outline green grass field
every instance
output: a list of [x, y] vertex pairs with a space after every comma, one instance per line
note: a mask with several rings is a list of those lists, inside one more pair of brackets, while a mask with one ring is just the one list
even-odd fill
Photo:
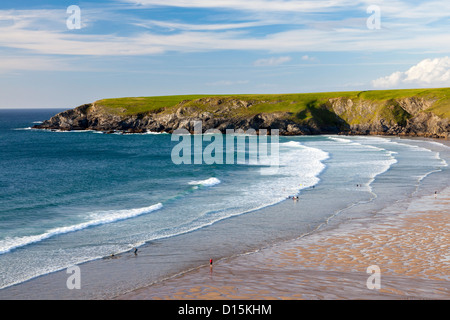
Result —
[[[387, 119], [400, 123], [410, 117], [399, 105], [395, 103], [395, 99], [411, 97], [423, 98], [434, 101], [433, 106], [428, 110], [443, 118], [450, 118], [450, 88], [439, 88], [435, 89], [376, 90], [368, 91], [334, 92], [290, 94], [258, 94], [236, 95], [189, 95], [142, 97], [133, 97], [97, 100], [94, 105], [102, 108], [107, 112], [123, 115], [129, 115], [152, 112], [171, 112], [180, 103], [184, 101], [185, 105], [206, 111], [214, 111], [206, 104], [195, 101], [202, 98], [219, 98], [223, 100], [232, 99], [251, 101], [252, 105], [247, 108], [240, 108], [233, 110], [233, 116], [247, 116], [261, 113], [288, 112], [293, 114], [292, 118], [301, 122], [313, 118], [327, 120], [328, 115], [326, 109], [327, 102], [333, 98], [341, 98], [350, 99], [355, 103], [362, 100], [371, 102], [379, 106], [372, 116], [380, 115]], [[348, 120], [356, 124], [359, 118], [355, 117]]]

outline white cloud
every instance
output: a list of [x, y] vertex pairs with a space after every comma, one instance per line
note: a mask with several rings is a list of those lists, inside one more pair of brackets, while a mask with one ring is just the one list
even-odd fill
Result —
[[401, 82], [404, 75], [404, 72], [397, 71], [388, 76], [382, 77], [372, 81], [372, 85], [376, 88], [389, 88], [398, 86]]
[[446, 57], [431, 59], [425, 59], [423, 60], [406, 71], [397, 71], [388, 76], [382, 77], [372, 81], [372, 85], [376, 88], [392, 88], [404, 85], [433, 86], [445, 86], [450, 85], [450, 59], [447, 55]]
[[450, 59], [447, 55], [447, 57], [432, 59], [426, 59], [422, 61], [405, 72], [406, 78], [404, 81], [409, 82], [417, 82], [426, 84], [439, 83], [448, 83], [450, 79]]
[[317, 60], [317, 58], [309, 56], [310, 55], [305, 55], [300, 58], [304, 61], [316, 62]]
[[283, 56], [285, 57], [274, 57], [265, 59], [261, 59], [257, 60], [254, 62], [254, 66], [277, 66], [283, 64], [292, 60], [292, 58], [288, 56]]

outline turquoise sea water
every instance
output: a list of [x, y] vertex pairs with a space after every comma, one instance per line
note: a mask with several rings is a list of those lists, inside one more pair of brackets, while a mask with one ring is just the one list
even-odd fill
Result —
[[[344, 217], [358, 212], [355, 208], [371, 205], [372, 210], [391, 202], [411, 196], [429, 176], [447, 171], [446, 155], [450, 148], [438, 142], [378, 137], [348, 137], [334, 136], [280, 137], [280, 168], [275, 175], [261, 175], [261, 166], [249, 164], [177, 165], [172, 162], [171, 152], [176, 144], [168, 134], [143, 134], [125, 135], [90, 132], [55, 132], [29, 129], [33, 123], [44, 120], [55, 114], [56, 110], [0, 110], [0, 289], [77, 264], [102, 258], [142, 246], [147, 243], [189, 234], [196, 244], [194, 250], [227, 240], [237, 253], [259, 243], [297, 236], [310, 231], [334, 217]], [[226, 232], [211, 235], [209, 244], [195, 242], [195, 235], [226, 219], [229, 226]], [[294, 210], [257, 215], [259, 211], [277, 205], [292, 195], [299, 195], [298, 207]], [[250, 227], [262, 221], [263, 218], [266, 228], [263, 234]], [[189, 264], [184, 257], [177, 266], [180, 271]], [[243, 231], [242, 220], [253, 222]], [[162, 250], [170, 256], [170, 246]], [[164, 273], [159, 271], [153, 274], [160, 276]], [[228, 245], [227, 254], [233, 252]]]

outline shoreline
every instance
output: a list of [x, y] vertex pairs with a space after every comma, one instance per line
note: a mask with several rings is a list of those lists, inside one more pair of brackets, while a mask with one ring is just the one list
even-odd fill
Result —
[[[386, 208], [372, 218], [358, 218], [330, 229], [320, 230], [308, 236], [276, 244], [260, 251], [226, 259], [215, 264], [212, 269], [205, 266], [151, 286], [115, 297], [120, 300], [158, 299], [169, 300], [208, 300], [313, 299], [450, 299], [450, 253], [447, 245], [450, 241], [450, 187], [448, 187], [435, 198], [433, 194], [414, 199], [408, 206], [407, 210], [393, 206]], [[370, 275], [366, 271], [367, 267], [379, 264], [380, 270], [381, 286], [379, 290], [369, 290], [366, 285]]]
[[[432, 133], [427, 134], [425, 133], [407, 133], [399, 134], [395, 133], [389, 134], [385, 132], [380, 132], [376, 131], [372, 132], [354, 131], [324, 131], [320, 132], [299, 135], [295, 134], [279, 133], [278, 135], [282, 137], [315, 136], [332, 135], [352, 137], [355, 136], [378, 137], [409, 139], [429, 139], [441, 141], [450, 141], [450, 136], [446, 135], [440, 135]], [[101, 134], [139, 135], [156, 134], [173, 134], [173, 132], [163, 131], [141, 130], [130, 130], [114, 129], [106, 130], [93, 128], [77, 129], [46, 128], [43, 128], [38, 125], [33, 125], [35, 126], [24, 128], [18, 128], [15, 130], [32, 130], [52, 132], [61, 132], [65, 133], [72, 132], [93, 132]], [[270, 129], [266, 133], [269, 137], [271, 134]], [[188, 133], [192, 135], [198, 134], [193, 131]], [[259, 130], [256, 130], [256, 134], [259, 135]], [[225, 135], [226, 131], [221, 133]]]
[[[171, 278], [115, 297], [119, 300], [159, 299], [172, 300], [206, 300], [317, 299], [450, 299], [450, 276], [444, 272], [450, 269], [450, 252], [448, 248], [450, 229], [450, 185], [440, 188], [437, 195], [421, 191], [422, 181], [410, 197], [394, 203], [384, 208], [373, 216], [352, 218], [342, 221], [331, 216], [324, 229], [321, 225], [314, 231], [294, 239], [280, 242], [266, 248], [224, 259], [215, 264], [213, 268], [202, 266]], [[397, 256], [389, 256], [380, 269], [384, 285], [378, 290], [368, 290], [367, 285], [368, 274], [366, 268], [372, 266], [366, 258], [376, 261], [382, 247], [388, 248], [392, 245], [401, 248], [402, 241], [395, 243], [389, 243], [399, 237], [404, 240], [413, 232], [415, 236], [409, 236], [410, 256], [418, 252], [438, 252], [427, 266], [419, 259], [413, 257], [408, 271], [408, 261], [402, 260], [403, 255], [409, 251], [404, 248], [398, 252]], [[420, 231], [425, 227], [430, 230], [438, 229], [437, 236], [439, 241], [434, 243], [430, 233]], [[437, 141], [450, 148], [450, 143], [446, 140], [416, 138], [423, 141]], [[314, 248], [316, 256], [314, 262], [307, 251]], [[420, 241], [419, 245], [436, 245], [431, 248], [415, 246], [415, 240]], [[349, 247], [358, 246], [358, 240], [363, 249], [349, 251]], [[371, 239], [364, 233], [368, 231], [376, 239]], [[366, 259], [366, 263], [357, 262], [362, 258]], [[346, 253], [339, 257], [339, 250]], [[411, 198], [417, 194], [419, 198]], [[309, 266], [303, 263], [309, 262]], [[310, 285], [315, 281], [316, 285]]]
[[[219, 230], [225, 230], [230, 227], [235, 227], [235, 219], [225, 219], [198, 232], [199, 236], [191, 237], [189, 233], [177, 236], [172, 239], [164, 239], [144, 244], [140, 250], [139, 259], [129, 252], [122, 253], [113, 258], [105, 257], [78, 265], [83, 269], [83, 283], [90, 281], [102, 282], [96, 288], [83, 287], [83, 292], [69, 292], [66, 287], [67, 273], [63, 270], [54, 272], [37, 277], [16, 285], [0, 290], [0, 298], [13, 299], [107, 299], [116, 298], [121, 299], [146, 287], [151, 283], [155, 286], [189, 275], [193, 272], [201, 272], [205, 263], [204, 258], [215, 252], [217, 246], [223, 254], [215, 259], [215, 264], [220, 265], [231, 259], [239, 259], [271, 248], [278, 245], [282, 245], [292, 239], [298, 238], [299, 234], [311, 236], [347, 223], [348, 218], [333, 217], [330, 223], [326, 222], [324, 228], [316, 226], [317, 230], [304, 230], [304, 232], [289, 230], [289, 235], [259, 242], [254, 245], [235, 249], [224, 248], [233, 242], [221, 243], [217, 240], [216, 244], [211, 243], [211, 250], [198, 253], [197, 257], [191, 257], [192, 261], [181, 270], [174, 268], [169, 270], [156, 281], [147, 281], [145, 277], [152, 264], [160, 267], [162, 262], [169, 267], [178, 262], [180, 257], [183, 253], [185, 248], [195, 246], [194, 240], [209, 241], [209, 235]], [[257, 210], [257, 214], [266, 213], [271, 217], [274, 212], [281, 212], [285, 210], [296, 210], [291, 201], [284, 201], [269, 207]], [[168, 256], [156, 261], [160, 256], [151, 256], [160, 245], [178, 248]], [[235, 217], [244, 223], [241, 230], [246, 231], [247, 217]], [[124, 275], [130, 272], [131, 267], [131, 272], [136, 273], [135, 278], [129, 279]], [[130, 282], [135, 289], [130, 290]], [[432, 139], [440, 142], [442, 140]], [[213, 269], [216, 275], [216, 268]], [[109, 276], [105, 276], [106, 271]]]

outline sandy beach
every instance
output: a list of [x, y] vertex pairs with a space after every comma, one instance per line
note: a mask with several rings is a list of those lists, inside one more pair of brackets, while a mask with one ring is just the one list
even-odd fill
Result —
[[[415, 199], [406, 206], [395, 205], [385, 209], [372, 217], [356, 219], [312, 234], [251, 253], [215, 262], [212, 269], [206, 265], [195, 270], [159, 283], [116, 297], [120, 299], [249, 299], [429, 299], [450, 299], [450, 187], [436, 194], [431, 194]], [[369, 289], [367, 285], [368, 280], [373, 274], [367, 272], [367, 268], [374, 265], [379, 267], [380, 288]]]

